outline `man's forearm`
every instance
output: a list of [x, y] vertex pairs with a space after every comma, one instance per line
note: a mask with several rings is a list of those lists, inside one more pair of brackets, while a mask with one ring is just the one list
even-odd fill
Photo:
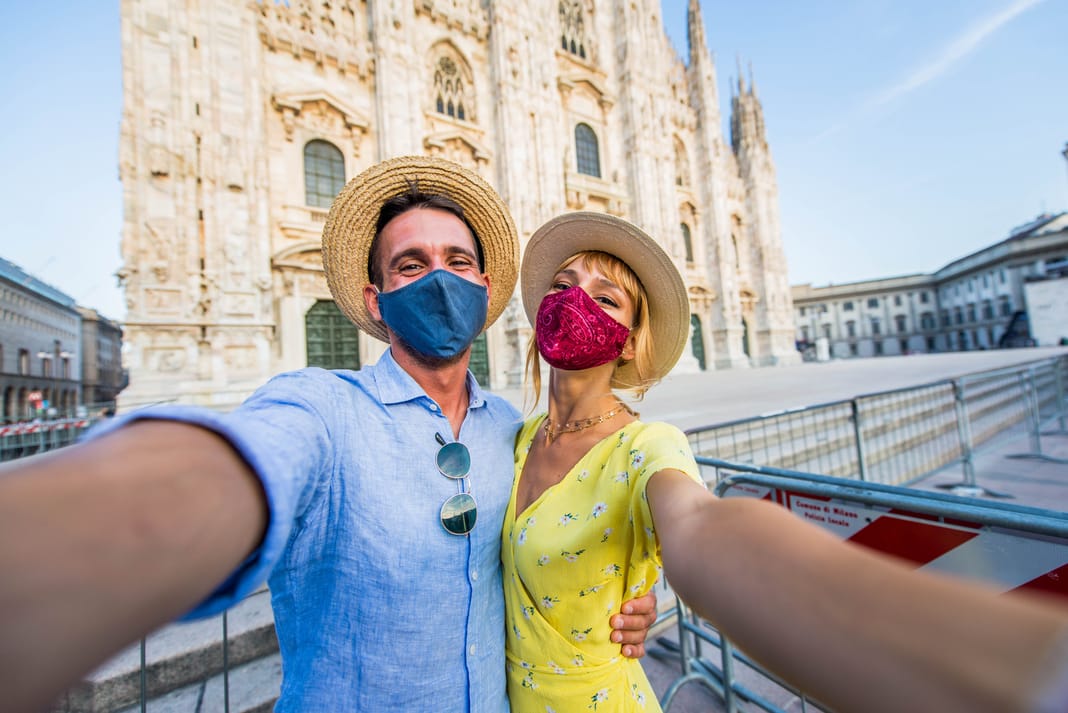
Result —
[[145, 420], [93, 441], [11, 463], [0, 468], [0, 687], [11, 710], [38, 710], [93, 666], [131, 642], [186, 611], [212, 591], [260, 542], [267, 518], [264, 496], [252, 472], [223, 439], [195, 426]]

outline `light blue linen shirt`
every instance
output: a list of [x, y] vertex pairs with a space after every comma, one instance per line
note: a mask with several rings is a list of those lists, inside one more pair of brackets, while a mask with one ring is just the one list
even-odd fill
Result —
[[264, 486], [270, 509], [269, 527], [259, 549], [208, 599], [186, 617], [193, 618], [215, 614], [246, 596], [268, 577], [283, 663], [283, 682], [278, 713], [350, 711], [507, 711], [504, 644], [504, 607], [499, 556], [500, 532], [512, 482], [514, 437], [521, 420], [515, 409], [501, 398], [484, 393], [468, 373], [469, 409], [458, 438], [471, 450], [470, 490], [477, 502], [477, 522], [470, 536], [449, 535], [440, 524], [440, 507], [460, 486], [436, 470], [437, 434], [452, 442], [451, 427], [439, 407], [386, 352], [376, 365], [353, 371], [309, 368], [275, 377], [228, 415], [190, 407], [154, 407], [125, 414], [92, 434], [96, 436], [137, 419], [169, 419], [201, 425], [225, 437], [252, 467]]

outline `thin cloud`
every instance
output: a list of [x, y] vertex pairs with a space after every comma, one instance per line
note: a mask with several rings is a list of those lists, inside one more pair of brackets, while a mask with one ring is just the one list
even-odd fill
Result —
[[1015, 0], [1006, 7], [985, 17], [974, 23], [943, 47], [933, 60], [917, 69], [902, 81], [881, 91], [850, 113], [848, 117], [832, 125], [813, 138], [810, 143], [814, 144], [843, 130], [859, 116], [891, 103], [900, 98], [939, 78], [978, 49], [982, 43], [1018, 16], [1047, 0]]
[[1007, 7], [975, 23], [943, 48], [937, 57], [931, 62], [919, 68], [901, 82], [879, 93], [868, 105], [874, 107], [884, 105], [935, 80], [971, 54], [988, 38], [1021, 14], [1046, 0], [1016, 0]]

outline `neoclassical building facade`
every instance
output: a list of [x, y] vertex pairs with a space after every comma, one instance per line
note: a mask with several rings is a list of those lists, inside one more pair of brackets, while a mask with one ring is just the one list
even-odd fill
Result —
[[[350, 177], [384, 158], [411, 153], [443, 156], [475, 169], [496, 187], [513, 212], [523, 243], [544, 220], [567, 210], [595, 210], [625, 217], [659, 238], [685, 275], [691, 299], [691, 349], [679, 369], [760, 366], [796, 362], [791, 299], [780, 235], [778, 190], [760, 102], [750, 80], [730, 87], [730, 137], [722, 134], [719, 92], [697, 0], [689, 2], [689, 58], [679, 58], [663, 29], [658, 0], [315, 0], [177, 3], [166, 0], [122, 0], [124, 105], [119, 158], [124, 200], [121, 278], [128, 307], [124, 325], [130, 384], [122, 396], [121, 408], [167, 399], [229, 407], [277, 371], [308, 366], [353, 367], [374, 361], [385, 346], [347, 323], [331, 301], [320, 263], [320, 235], [331, 199]], [[492, 389], [518, 385], [530, 331], [516, 297], [504, 316], [475, 345], [471, 369]]]

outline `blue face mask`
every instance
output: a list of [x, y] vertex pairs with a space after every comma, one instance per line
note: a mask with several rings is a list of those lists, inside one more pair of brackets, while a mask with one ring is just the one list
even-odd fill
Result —
[[395, 290], [378, 294], [378, 305], [382, 320], [390, 330], [415, 351], [423, 355], [441, 358], [452, 358], [469, 347], [482, 330], [486, 320], [488, 305], [488, 292], [487, 287], [473, 283], [446, 270], [437, 269], [416, 281]]

